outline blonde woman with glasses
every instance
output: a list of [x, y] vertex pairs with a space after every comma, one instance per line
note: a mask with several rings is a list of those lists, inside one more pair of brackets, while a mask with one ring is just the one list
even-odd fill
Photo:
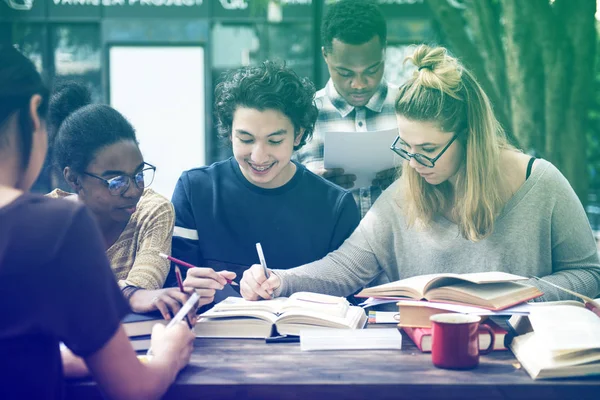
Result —
[[[488, 98], [470, 72], [442, 47], [433, 48], [422, 45], [407, 59], [417, 67], [414, 76], [399, 89], [395, 105], [399, 132], [391, 149], [405, 160], [400, 178], [384, 192], [354, 232], [338, 250], [317, 261], [289, 270], [272, 270], [267, 280], [260, 266], [255, 265], [245, 272], [241, 285], [242, 295], [249, 300], [274, 296], [286, 296], [298, 291], [312, 291], [346, 296], [375, 281], [393, 281], [417, 275], [446, 272], [462, 273], [486, 271], [502, 271], [527, 276], [543, 277], [552, 283], [595, 298], [600, 291], [600, 262], [591, 229], [582, 205], [564, 176], [548, 161], [530, 157], [507, 144], [506, 136], [494, 115]], [[528, 282], [544, 291], [543, 301], [565, 299], [565, 294], [547, 284], [532, 279]]]

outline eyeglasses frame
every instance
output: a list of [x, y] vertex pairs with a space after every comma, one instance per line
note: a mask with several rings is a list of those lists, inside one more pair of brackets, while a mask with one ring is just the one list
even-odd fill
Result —
[[[459, 134], [457, 132], [452, 138], [440, 152], [436, 157], [432, 158], [420, 153], [411, 153], [403, 149], [395, 147], [400, 138], [399, 134], [392, 144], [390, 148], [392, 151], [404, 159], [408, 161], [413, 158], [420, 164], [426, 167], [431, 168], [435, 168], [435, 163], [446, 151], [451, 145], [455, 141]], [[432, 165], [425, 164], [418, 159], [421, 157], [429, 161]]]
[[142, 190], [146, 187], [150, 186], [151, 182], [148, 186], [140, 187], [136, 181], [135, 176], [147, 170], [153, 170], [154, 174], [156, 171], [156, 166], [146, 162], [142, 163], [144, 165], [141, 171], [133, 175], [123, 174], [114, 177], [110, 179], [105, 179], [101, 177], [91, 173], [84, 171], [83, 174], [97, 179], [104, 182], [108, 190], [110, 186], [110, 182], [115, 179], [121, 177], [128, 177], [127, 185], [122, 189], [120, 193], [112, 193], [109, 189], [109, 193], [114, 196], [118, 196], [122, 195], [127, 192], [130, 186], [132, 181], [134, 182], [136, 187]]

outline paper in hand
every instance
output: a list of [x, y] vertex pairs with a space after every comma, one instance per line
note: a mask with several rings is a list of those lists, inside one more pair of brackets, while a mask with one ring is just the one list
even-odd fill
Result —
[[324, 139], [324, 169], [343, 168], [346, 174], [353, 174], [357, 176], [353, 188], [370, 187], [378, 172], [398, 166], [402, 162], [401, 158], [394, 154], [390, 147], [397, 135], [397, 128], [388, 130], [364, 132], [325, 132]]

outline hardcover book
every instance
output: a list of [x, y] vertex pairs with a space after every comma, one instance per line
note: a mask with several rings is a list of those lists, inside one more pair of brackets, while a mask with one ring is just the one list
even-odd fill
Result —
[[230, 297], [217, 304], [210, 310], [202, 314], [194, 329], [197, 337], [261, 338], [280, 335], [299, 335], [301, 329], [318, 327], [327, 328], [352, 329], [362, 329], [366, 322], [367, 318], [363, 308], [351, 306], [345, 298], [306, 292], [298, 292], [287, 298], [278, 298], [270, 300], [254, 301], [248, 301], [241, 298]]
[[530, 300], [544, 294], [534, 286], [517, 282], [528, 278], [503, 272], [492, 271], [488, 272], [461, 274], [443, 273], [417, 276], [365, 289], [355, 296], [360, 297], [395, 298], [411, 298], [417, 300], [427, 300], [437, 302], [445, 302], [471, 305], [492, 310], [500, 310]]
[[[402, 328], [407, 335], [415, 344], [420, 351], [425, 352], [431, 352], [432, 344], [431, 328], [420, 328], [404, 327]], [[497, 324], [491, 320], [487, 320], [485, 324], [491, 327], [495, 335], [493, 350], [507, 350], [507, 348], [504, 344], [504, 339], [508, 332]], [[487, 330], [480, 330], [479, 339], [479, 346], [481, 350], [487, 349], [490, 343], [490, 336]]]

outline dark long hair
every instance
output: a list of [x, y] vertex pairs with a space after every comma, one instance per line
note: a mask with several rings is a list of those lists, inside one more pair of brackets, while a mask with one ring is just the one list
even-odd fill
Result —
[[38, 108], [39, 117], [45, 119], [48, 107], [48, 90], [32, 62], [23, 55], [12, 46], [0, 44], [0, 149], [6, 144], [6, 138], [3, 134], [3, 126], [11, 115], [18, 112], [18, 142], [20, 154], [21, 165], [24, 170], [27, 166], [31, 155], [33, 132], [33, 123], [30, 116], [29, 108], [31, 97], [37, 93], [42, 97], [42, 101]]

